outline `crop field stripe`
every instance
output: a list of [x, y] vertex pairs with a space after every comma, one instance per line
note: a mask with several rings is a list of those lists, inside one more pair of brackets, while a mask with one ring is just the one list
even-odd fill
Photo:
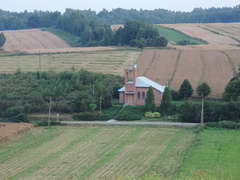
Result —
[[174, 69], [174, 71], [173, 71], [171, 76], [169, 80], [169, 86], [171, 86], [171, 84], [173, 81], [177, 72], [181, 57], [182, 53], [182, 52], [180, 49], [177, 57], [176, 62]]
[[229, 55], [224, 51], [219, 51], [224, 55], [225, 55], [231, 68], [233, 72], [233, 77], [235, 77], [237, 73], [237, 71], [234, 63]]
[[155, 49], [154, 52], [150, 62], [148, 65], [148, 68], [147, 66], [143, 74], [145, 77], [147, 73], [150, 69], [151, 72], [151, 67], [153, 63], [156, 58], [157, 52]]
[[45, 165], [49, 163], [49, 161], [50, 161], [57, 158], [63, 154], [64, 153], [70, 150], [76, 146], [78, 144], [85, 141], [90, 139], [97, 135], [100, 131], [102, 129], [98, 128], [89, 128], [85, 135], [83, 136], [77, 136], [72, 142], [68, 144], [61, 150], [51, 154], [46, 157], [42, 159], [38, 162], [36, 163], [31, 167], [21, 172], [10, 178], [11, 179], [16, 179], [25, 177], [33, 173], [41, 168]]
[[85, 179], [95, 172], [97, 169], [101, 167], [112, 159], [120, 153], [123, 149], [126, 146], [130, 143], [134, 142], [134, 141], [137, 137], [143, 130], [143, 128], [136, 128], [131, 132], [132, 133], [128, 135], [127, 140], [128, 141], [124, 141], [114, 148], [107, 154], [101, 159], [98, 161], [91, 167], [84, 171], [82, 175], [78, 178], [81, 179]]
[[202, 51], [199, 52], [200, 56], [200, 58], [202, 65], [202, 69], [201, 67], [202, 71], [201, 69], [201, 74], [198, 84], [202, 83], [205, 77], [206, 69], [206, 64], [203, 53], [202, 52]]
[[14, 157], [18, 155], [17, 153], [20, 153], [28, 151], [29, 148], [37, 148], [43, 144], [44, 143], [46, 143], [52, 140], [58, 136], [59, 136], [61, 132], [55, 129], [53, 129], [48, 133], [43, 133], [45, 132], [42, 128], [38, 130], [34, 136], [32, 136], [27, 134], [23, 137], [15, 141], [15, 143], [12, 143], [7, 146], [7, 148], [5, 148], [2, 150], [0, 150], [0, 163], [3, 163]]

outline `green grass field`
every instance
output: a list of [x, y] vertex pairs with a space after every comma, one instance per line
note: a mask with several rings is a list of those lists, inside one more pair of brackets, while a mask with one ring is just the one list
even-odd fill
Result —
[[80, 38], [79, 37], [67, 32], [63, 31], [59, 29], [53, 28], [42, 28], [41, 30], [50, 32], [54, 34], [63, 40], [67, 42], [70, 46], [74, 47], [78, 47], [79, 45]]
[[177, 44], [179, 41], [186, 40], [190, 42], [190, 44], [207, 44], [207, 42], [203, 40], [196, 38], [190, 36], [179, 31], [169, 28], [158, 25], [154, 26], [157, 27], [158, 31], [159, 31], [160, 35], [166, 38], [167, 38], [170, 43]]
[[155, 174], [164, 177], [170, 177], [174, 175], [180, 164], [184, 153], [191, 144], [194, 138], [194, 134], [192, 130], [170, 128], [126, 127], [99, 127], [53, 127], [49, 129], [41, 128], [35, 129], [18, 139], [9, 142], [0, 146], [0, 177], [3, 179], [116, 179], [120, 178], [127, 179], [133, 177], [142, 177]]
[[190, 149], [178, 174], [181, 179], [197, 179], [201, 180], [205, 179], [214, 180], [238, 180], [240, 176], [239, 166], [240, 164], [240, 131], [238, 130], [211, 129], [207, 129], [200, 133], [193, 145]]
[[0, 145], [0, 179], [88, 179], [134, 180], [136, 179], [145, 180], [158, 180], [162, 179], [173, 180], [177, 179], [210, 180], [219, 180], [224, 179], [237, 180], [240, 175], [239, 168], [240, 160], [239, 156], [240, 148], [240, 132], [235, 130], [213, 129], [205, 129], [199, 133], [195, 133], [194, 129], [161, 128], [143, 127], [117, 127], [95, 126], [88, 126], [70, 127], [56, 126], [49, 129], [41, 127], [32, 130], [21, 136]]

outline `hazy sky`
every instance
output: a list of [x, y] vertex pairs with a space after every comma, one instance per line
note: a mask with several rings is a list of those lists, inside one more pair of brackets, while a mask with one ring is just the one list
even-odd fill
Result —
[[210, 7], [221, 7], [225, 6], [230, 7], [240, 4], [240, 0], [6, 0], [6, 1], [1, 2], [0, 10], [1, 9], [13, 11], [34, 10], [54, 10], [63, 11], [67, 8], [82, 9], [90, 9], [98, 11], [104, 8], [110, 10], [113, 8], [119, 8], [119, 7], [128, 9], [133, 8], [138, 9], [142, 8], [143, 9], [151, 9], [162, 8], [171, 10], [190, 11], [194, 8], [199, 7], [207, 8]]

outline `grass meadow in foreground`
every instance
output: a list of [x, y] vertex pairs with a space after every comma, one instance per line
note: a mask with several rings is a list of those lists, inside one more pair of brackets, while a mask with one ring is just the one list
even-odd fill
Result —
[[168, 178], [173, 176], [178, 169], [183, 159], [185, 151], [192, 143], [195, 136], [192, 129], [161, 128], [139, 127], [101, 127], [95, 126], [73, 127], [60, 127], [56, 126], [49, 129], [43, 128], [37, 128], [23, 136], [15, 140], [10, 141], [0, 146], [0, 162], [1, 166], [0, 173], [0, 177], [4, 179], [133, 179], [146, 178], [151, 176]]
[[200, 180], [204, 179], [209, 180], [238, 180], [240, 176], [240, 167], [239, 169], [240, 161], [240, 131], [238, 130], [212, 129], [207, 129], [203, 131], [197, 136], [196, 140], [186, 155], [183, 165], [182, 165], [178, 174], [178, 179], [193, 179]]

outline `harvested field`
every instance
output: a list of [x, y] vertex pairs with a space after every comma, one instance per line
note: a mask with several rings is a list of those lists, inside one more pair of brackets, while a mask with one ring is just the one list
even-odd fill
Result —
[[98, 51], [88, 51], [69, 53], [59, 53], [36, 55], [6, 55], [0, 56], [0, 73], [13, 73], [19, 70], [23, 72], [49, 71], [59, 72], [73, 70], [73, 69], [77, 71], [81, 69], [85, 69], [90, 71], [97, 72], [116, 74], [120, 75], [124, 73], [123, 69], [129, 65], [136, 63], [137, 59], [141, 52], [135, 50], [122, 49], [118, 50]]
[[3, 48], [6, 51], [24, 51], [36, 49], [50, 49], [65, 48], [69, 48], [70, 46], [64, 41], [59, 38], [53, 34], [46, 31], [42, 31], [39, 29], [29, 29], [27, 30], [20, 30], [2, 31], [6, 37], [7, 40]]
[[30, 132], [25, 136], [20, 138], [16, 141], [11, 141], [0, 148], [0, 160], [1, 164], [0, 173], [1, 178], [6, 179], [111, 179], [135, 177], [139, 177], [151, 174], [157, 174], [163, 177], [170, 177], [174, 175], [182, 161], [183, 154], [192, 143], [195, 136], [192, 130], [169, 128], [130, 127], [97, 127], [84, 126], [82, 127], [56, 127], [48, 129], [42, 128], [38, 128]]
[[221, 98], [224, 91], [226, 85], [236, 72], [237, 68], [240, 63], [240, 50], [235, 49], [229, 50], [231, 49], [221, 50], [217, 49], [197, 48], [179, 48], [175, 49], [154, 49], [145, 49], [138, 62], [138, 75], [143, 75], [164, 85], [168, 84], [176, 90], [178, 90], [182, 82], [186, 79], [190, 80], [190, 81], [194, 89], [197, 87], [199, 83], [203, 82], [207, 82], [210, 86], [212, 90], [210, 97], [217, 98]]
[[10, 138], [13, 136], [14, 136], [21, 133], [25, 132], [30, 129], [34, 127], [33, 126], [32, 124], [24, 123], [0, 123], [0, 141]]
[[[231, 36], [235, 36], [233, 35], [230, 36], [225, 33], [222, 32], [224, 31], [219, 29], [219, 32], [215, 30], [211, 30], [210, 28], [216, 27], [216, 29], [219, 25], [220, 24], [214, 25], [216, 24], [162, 24], [161, 26], [172, 28], [176, 30], [180, 31], [193, 37], [199, 38], [205, 40], [210, 44], [217, 45], [238, 45], [239, 43], [239, 41], [231, 37]], [[234, 29], [231, 24], [226, 23], [222, 23], [225, 29]], [[239, 24], [236, 23], [234, 27], [235, 27], [236, 31], [240, 26], [240, 22]]]

